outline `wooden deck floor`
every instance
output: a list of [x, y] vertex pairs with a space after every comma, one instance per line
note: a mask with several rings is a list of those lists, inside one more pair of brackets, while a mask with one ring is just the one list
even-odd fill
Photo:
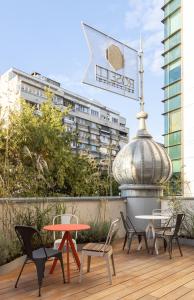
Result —
[[[109, 286], [106, 270], [103, 259], [94, 258], [91, 265], [91, 272], [84, 275], [84, 279], [82, 283], [78, 283], [78, 272], [72, 260], [72, 279], [70, 284], [62, 284], [62, 275], [58, 264], [53, 275], [49, 275], [50, 261], [47, 265], [42, 290], [42, 295], [40, 299], [55, 300], [72, 300], [85, 299], [89, 300], [104, 299], [116, 300], [117, 299], [127, 299], [131, 300], [136, 299], [148, 300], [161, 299], [180, 299], [189, 300], [194, 299], [194, 248], [190, 247], [182, 247], [184, 256], [180, 257], [178, 250], [175, 248], [172, 261], [169, 259], [168, 255], [163, 253], [161, 248], [161, 255], [148, 255], [144, 250], [137, 252], [134, 245], [129, 255], [121, 250], [122, 241], [116, 243], [114, 247], [115, 261], [117, 275], [113, 279], [113, 284]], [[25, 268], [17, 289], [13, 288], [18, 272], [18, 270], [6, 276], [0, 276], [0, 300], [25, 300], [38, 299], [37, 281], [35, 269], [33, 264], [29, 264]]]

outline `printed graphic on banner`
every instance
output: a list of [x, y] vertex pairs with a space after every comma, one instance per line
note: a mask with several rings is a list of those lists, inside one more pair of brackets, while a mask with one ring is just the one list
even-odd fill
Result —
[[107, 35], [93, 28], [88, 25], [83, 23], [83, 27], [86, 37], [90, 51], [90, 62], [85, 75], [83, 82], [90, 85], [134, 99], [139, 101], [138, 88], [138, 52], [135, 50]]

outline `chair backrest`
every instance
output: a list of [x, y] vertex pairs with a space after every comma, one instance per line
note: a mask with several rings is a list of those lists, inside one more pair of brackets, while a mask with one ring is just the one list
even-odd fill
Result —
[[160, 223], [162, 227], [166, 227], [167, 225], [169, 226], [173, 226], [173, 222], [172, 213], [167, 209], [153, 209], [152, 211], [152, 215], [157, 216], [167, 216], [170, 218], [167, 220], [161, 220]]
[[[71, 224], [73, 222], [77, 224], [78, 224], [78, 217], [76, 215], [72, 214], [62, 214], [60, 215], [56, 215], [53, 219], [53, 224], [56, 224], [56, 221], [59, 220], [60, 220], [60, 223], [63, 224]], [[54, 241], [56, 239], [55, 232], [53, 232], [54, 237]], [[75, 239], [77, 239], [77, 230], [75, 234]], [[64, 232], [63, 233], [62, 231], [61, 236], [63, 236]]]
[[16, 225], [15, 228], [16, 233], [24, 251], [24, 253], [29, 257], [27, 258], [33, 259], [33, 250], [34, 250], [41, 247], [42, 248], [44, 249], [45, 255], [47, 257], [46, 251], [42, 242], [42, 240], [39, 231], [33, 227], [29, 226], [21, 225]]
[[102, 249], [104, 253], [107, 247], [108, 246], [109, 246], [113, 237], [115, 233], [118, 228], [118, 223], [119, 225], [120, 219], [118, 218], [113, 221], [111, 223], [108, 234], [106, 240], [106, 241], [102, 248]]
[[128, 216], [127, 216], [125, 220], [124, 215], [122, 211], [120, 212], [124, 228], [125, 228], [126, 232], [133, 231], [136, 233], [136, 231], [135, 227]]
[[185, 216], [183, 213], [179, 213], [178, 215], [177, 213], [175, 226], [174, 233], [173, 235], [176, 236], [178, 235], [181, 225]]

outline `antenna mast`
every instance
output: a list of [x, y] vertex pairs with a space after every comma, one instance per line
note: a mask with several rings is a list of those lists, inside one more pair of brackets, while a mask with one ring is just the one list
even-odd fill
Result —
[[144, 111], [144, 92], [143, 87], [144, 83], [143, 79], [144, 81], [143, 74], [144, 76], [143, 60], [143, 55], [142, 38], [140, 34], [140, 42], [139, 59], [139, 80], [140, 78], [139, 83], [139, 93], [140, 107], [140, 111]]

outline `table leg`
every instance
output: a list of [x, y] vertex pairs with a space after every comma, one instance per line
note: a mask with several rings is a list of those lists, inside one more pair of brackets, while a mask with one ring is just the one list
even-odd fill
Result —
[[[59, 251], [63, 249], [65, 242], [66, 239], [67, 241], [68, 237], [68, 232], [64, 232], [66, 233], [64, 234], [61, 242], [58, 249]], [[52, 266], [50, 270], [50, 274], [52, 274], [53, 273], [57, 263], [57, 260], [59, 259], [55, 258], [53, 262]]]
[[[145, 230], [147, 238], [148, 240], [149, 236], [150, 224], [149, 222], [148, 225], [147, 225]], [[138, 246], [137, 250], [140, 251], [142, 247], [142, 241], [141, 241]]]
[[[149, 228], [145, 228], [148, 230], [146, 230], [147, 238], [150, 239], [151, 239], [151, 236], [153, 241], [155, 237], [155, 230], [153, 222], [154, 221], [150, 221], [147, 227], [149, 226]], [[156, 240], [155, 247], [155, 251], [157, 255], [159, 254], [158, 249], [158, 244]]]
[[67, 280], [69, 284], [70, 281], [70, 271], [69, 256], [69, 233], [68, 231], [66, 246], [67, 261]]
[[80, 260], [77, 252], [75, 248], [74, 244], [72, 240], [71, 234], [69, 233], [68, 237], [69, 243], [71, 247], [73, 256], [74, 256], [75, 260], [79, 270], [80, 270], [80, 264], [81, 266], [80, 261]]

